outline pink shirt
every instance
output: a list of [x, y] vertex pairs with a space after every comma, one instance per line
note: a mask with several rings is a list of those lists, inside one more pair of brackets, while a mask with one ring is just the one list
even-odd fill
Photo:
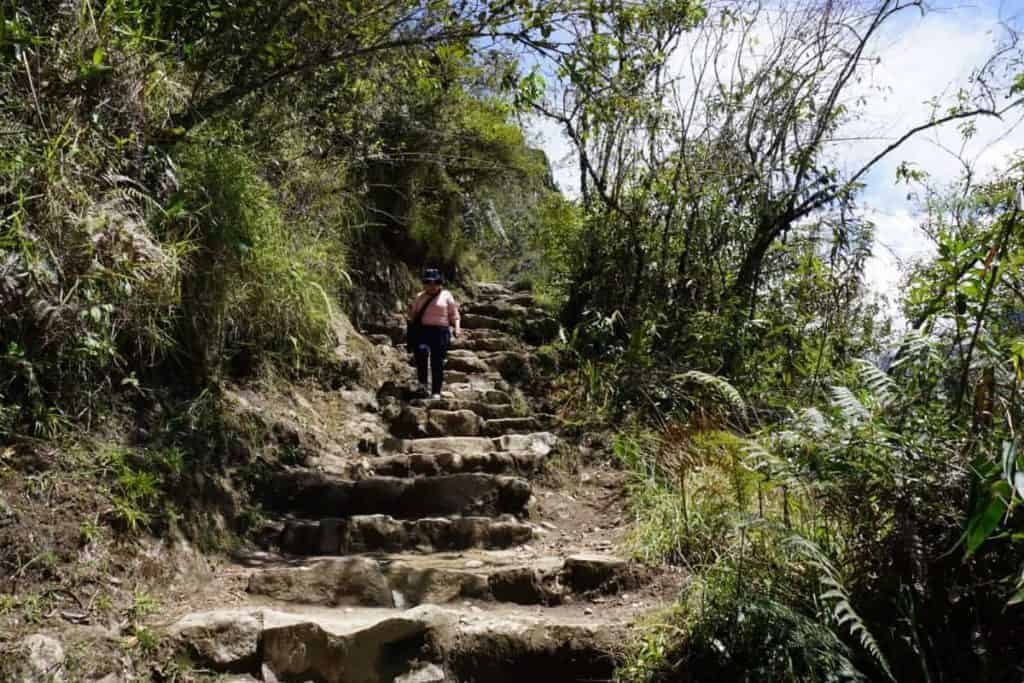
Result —
[[[427, 308], [422, 317], [422, 324], [429, 326], [453, 326], [458, 333], [460, 326], [460, 318], [458, 306], [449, 290], [443, 290]], [[411, 321], [431, 296], [426, 292], [420, 292], [410, 307], [408, 313], [408, 317]]]

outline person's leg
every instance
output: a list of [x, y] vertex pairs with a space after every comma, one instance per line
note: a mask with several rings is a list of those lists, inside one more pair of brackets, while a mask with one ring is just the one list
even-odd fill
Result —
[[415, 352], [415, 359], [417, 370], [417, 376], [419, 385], [425, 387], [427, 382], [428, 368], [428, 356], [432, 356], [429, 345], [425, 343], [421, 340], [417, 346]]
[[447, 328], [437, 328], [434, 344], [431, 348], [431, 355], [430, 360], [431, 366], [432, 394], [440, 395], [443, 385], [443, 373], [445, 360], [448, 347], [449, 331]]

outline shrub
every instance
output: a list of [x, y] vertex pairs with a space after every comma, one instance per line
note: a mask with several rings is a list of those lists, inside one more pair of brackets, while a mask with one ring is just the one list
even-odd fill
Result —
[[237, 147], [199, 144], [188, 147], [182, 158], [182, 187], [165, 230], [193, 243], [182, 290], [183, 333], [197, 367], [197, 379], [201, 385], [216, 376], [230, 357], [242, 357], [252, 363], [265, 354], [296, 367], [316, 356], [332, 342], [333, 299], [343, 280], [343, 249], [332, 239], [286, 228], [281, 208], [269, 183], [258, 175], [255, 162]]
[[617, 435], [612, 450], [632, 475], [629, 485], [630, 503], [636, 520], [630, 542], [633, 553], [646, 562], [658, 563], [664, 562], [700, 566], [712, 564], [737, 541], [741, 527], [748, 521], [758, 485], [757, 476], [743, 466], [743, 441], [731, 433], [717, 430], [688, 432], [677, 426], [671, 425], [660, 434], [644, 433], [628, 433]]

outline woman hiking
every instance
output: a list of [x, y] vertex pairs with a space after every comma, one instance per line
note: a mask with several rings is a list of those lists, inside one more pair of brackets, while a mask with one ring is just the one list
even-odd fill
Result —
[[431, 383], [430, 397], [436, 399], [441, 397], [444, 363], [450, 339], [460, 333], [460, 318], [458, 306], [450, 292], [443, 288], [443, 277], [438, 269], [426, 269], [421, 277], [425, 289], [417, 295], [408, 310], [408, 334], [407, 347], [415, 354], [420, 394], [427, 395], [427, 373], [429, 360]]

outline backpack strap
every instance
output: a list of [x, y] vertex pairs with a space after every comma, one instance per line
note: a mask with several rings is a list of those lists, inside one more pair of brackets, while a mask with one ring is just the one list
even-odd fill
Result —
[[414, 318], [413, 322], [413, 326], [418, 326], [421, 324], [422, 318], [425, 312], [426, 308], [430, 306], [439, 296], [443, 290], [439, 290], [436, 294], [431, 297], [419, 310]]

